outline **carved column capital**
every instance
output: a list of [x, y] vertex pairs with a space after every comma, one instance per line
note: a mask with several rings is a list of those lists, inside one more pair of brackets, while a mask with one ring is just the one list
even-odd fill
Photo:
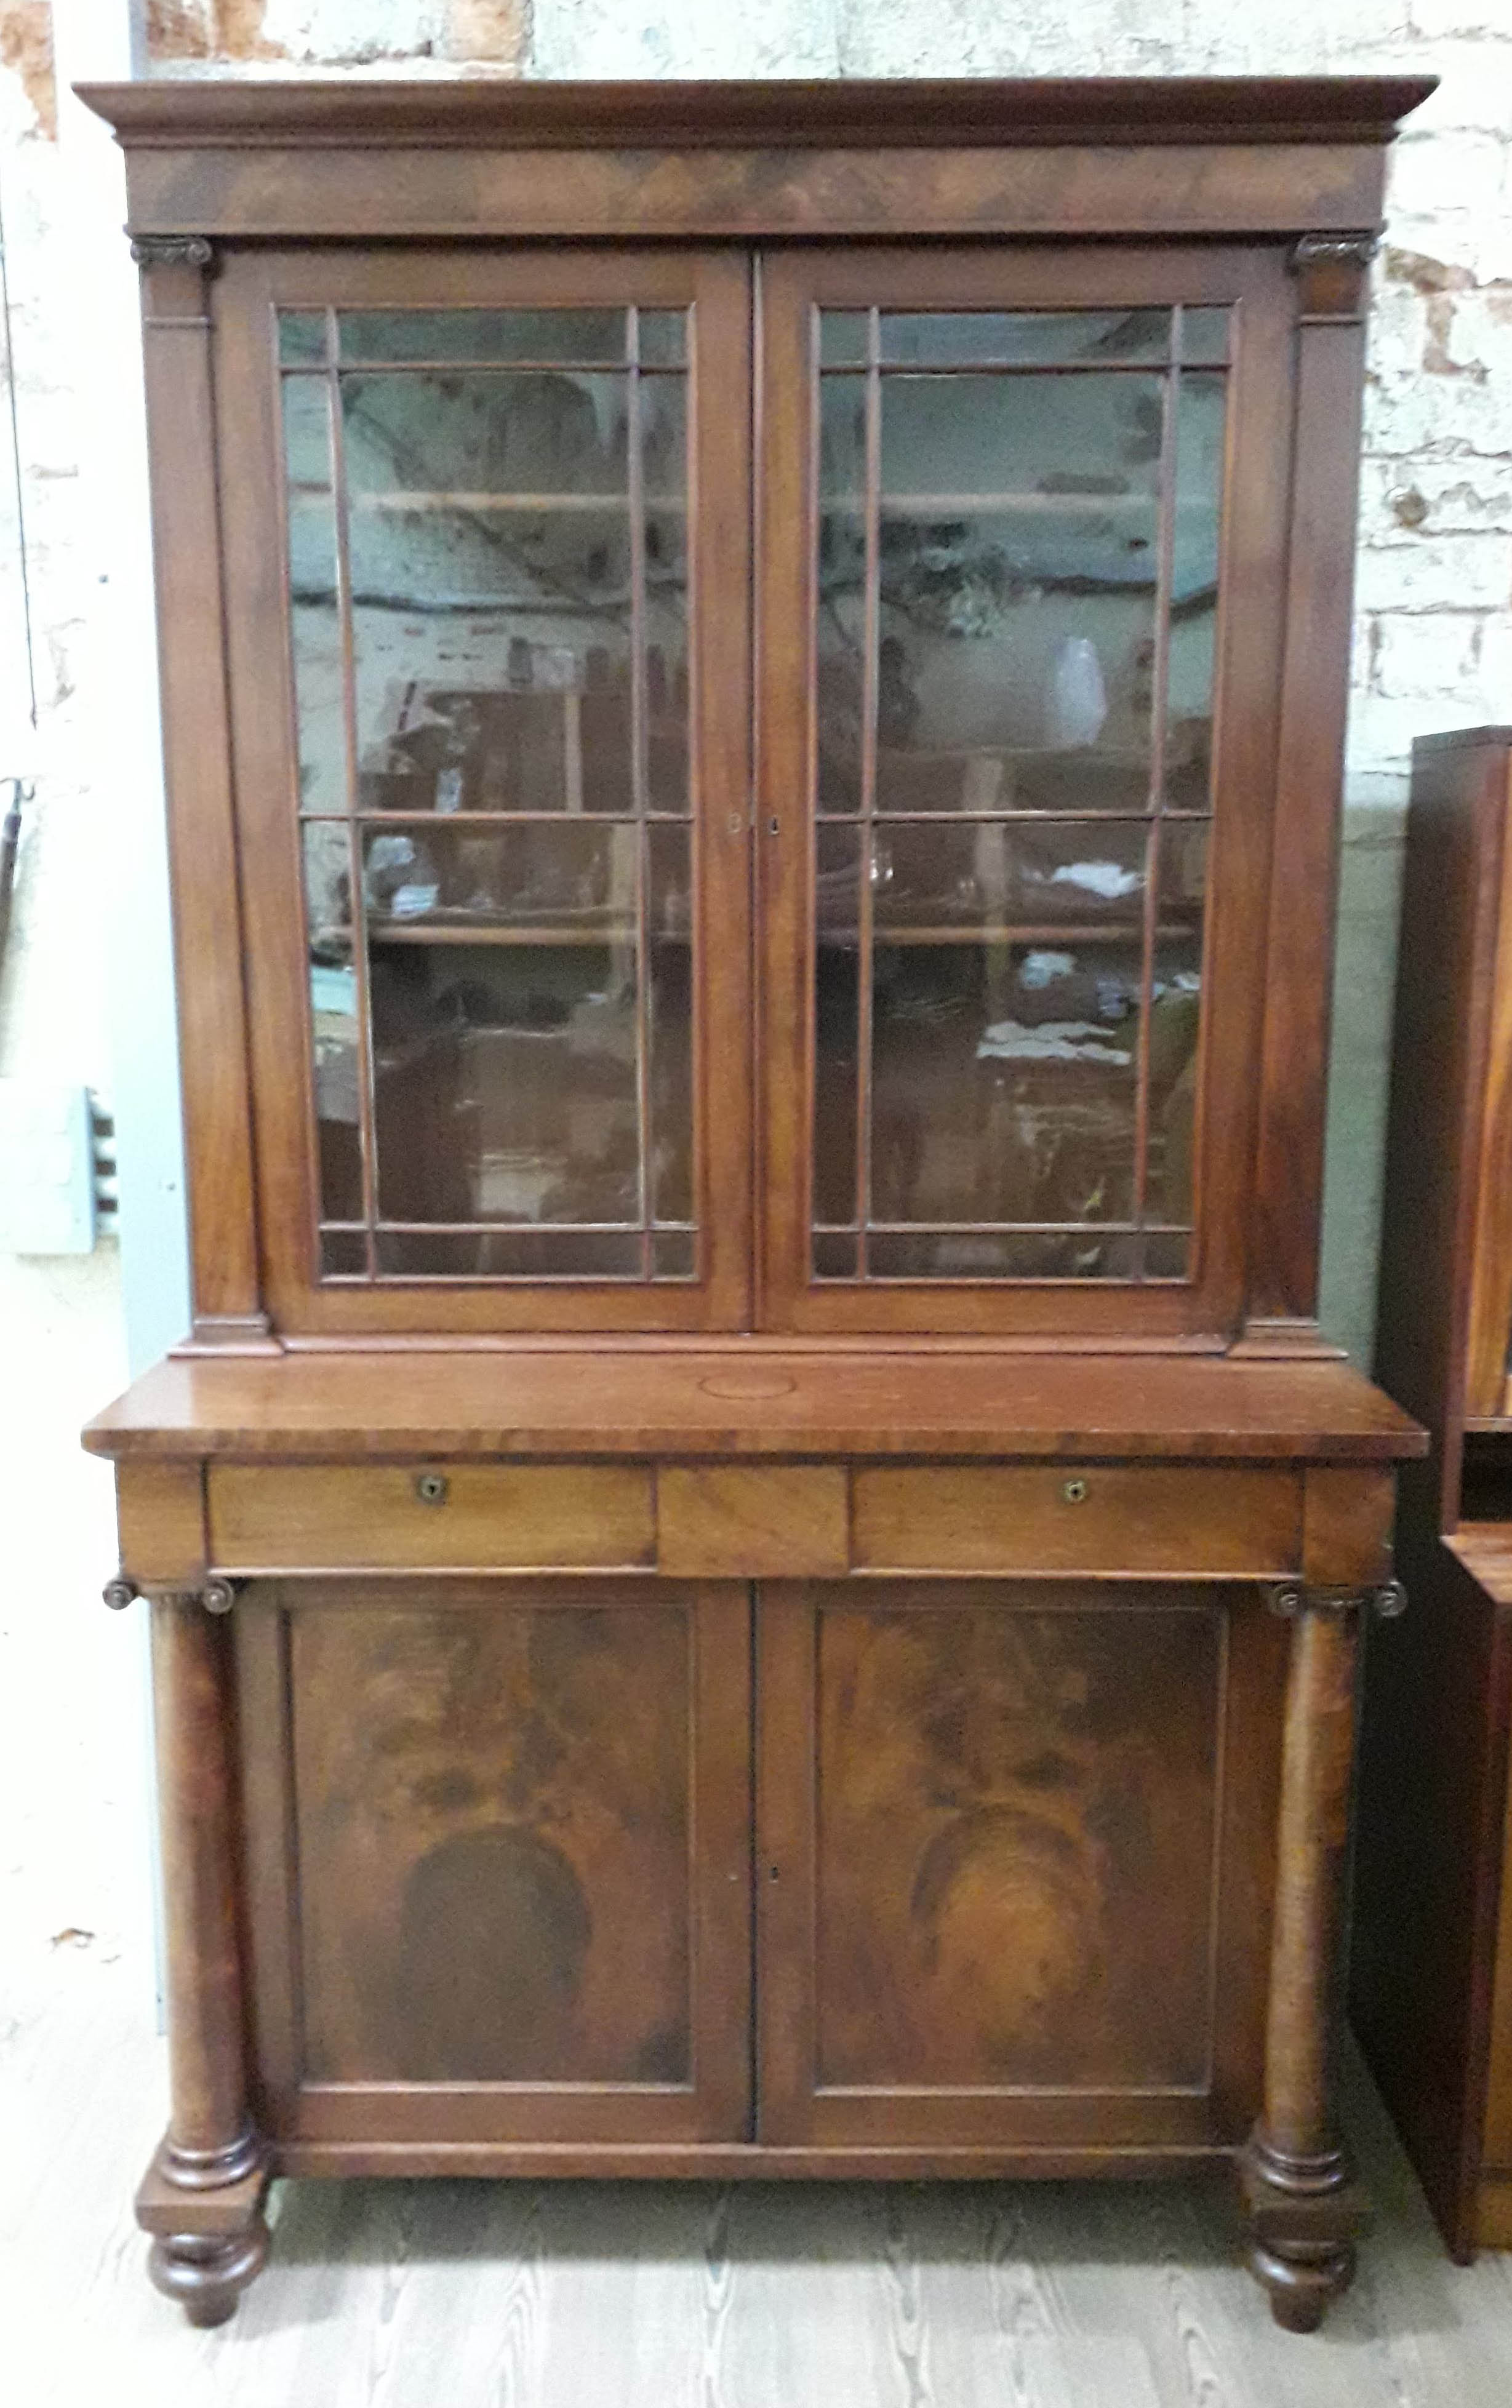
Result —
[[1362, 270], [1370, 265], [1380, 249], [1379, 236], [1368, 230], [1331, 234], [1311, 233], [1300, 236], [1291, 249], [1289, 264], [1294, 274], [1323, 265], [1352, 266]]
[[105, 1604], [113, 1611], [122, 1610], [141, 1595], [155, 1603], [190, 1605], [198, 1604], [210, 1613], [224, 1614], [237, 1603], [238, 1584], [217, 1575], [207, 1578], [200, 1584], [137, 1583], [122, 1572], [107, 1583], [102, 1593]]
[[1404, 1612], [1407, 1601], [1405, 1588], [1395, 1579], [1374, 1587], [1311, 1584], [1294, 1581], [1269, 1584], [1264, 1592], [1270, 1611], [1282, 1618], [1292, 1619], [1306, 1613], [1339, 1615], [1372, 1612], [1383, 1619], [1394, 1618]]
[[213, 246], [208, 238], [200, 236], [143, 235], [130, 237], [130, 253], [135, 264], [146, 270], [174, 266], [185, 266], [207, 270], [214, 259]]

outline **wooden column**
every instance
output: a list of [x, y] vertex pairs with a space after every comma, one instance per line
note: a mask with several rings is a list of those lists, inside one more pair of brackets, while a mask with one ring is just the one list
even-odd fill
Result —
[[1262, 2115], [1245, 2155], [1244, 2186], [1251, 2227], [1250, 2266], [1269, 2292], [1276, 2322], [1296, 2332], [1316, 2329], [1329, 2302], [1350, 2282], [1364, 2207], [1334, 2120], [1334, 2057], [1338, 2023], [1340, 1941], [1353, 1754], [1359, 1612], [1373, 1604], [1388, 1614], [1401, 1611], [1403, 1593], [1393, 1583], [1376, 1591], [1283, 1585], [1270, 1592], [1273, 1609], [1293, 1619], [1285, 1727]]
[[158, 593], [164, 756], [171, 853], [195, 1346], [262, 1352], [272, 1346], [261, 1293], [253, 1176], [241, 925], [231, 777], [211, 317], [212, 245], [199, 236], [141, 236], [132, 253], [142, 271], [143, 334], [154, 559]]
[[137, 2219], [153, 2236], [149, 2271], [157, 2287], [181, 2303], [195, 2325], [220, 2324], [232, 2313], [239, 2288], [259, 2271], [268, 2249], [261, 2201], [267, 2179], [263, 2147], [249, 2113], [246, 2034], [237, 1878], [237, 1819], [229, 1584], [212, 1580], [197, 1590], [156, 1590], [152, 1598], [152, 1661], [165, 1903], [171, 2106], [168, 2129], [137, 2196]]

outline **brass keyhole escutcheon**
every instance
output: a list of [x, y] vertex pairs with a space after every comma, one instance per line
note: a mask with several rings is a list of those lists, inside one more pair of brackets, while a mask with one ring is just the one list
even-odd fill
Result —
[[417, 1475], [414, 1482], [415, 1495], [422, 1503], [439, 1507], [445, 1503], [450, 1489], [446, 1477], [434, 1471]]
[[1087, 1494], [1087, 1484], [1084, 1478], [1072, 1478], [1064, 1482], [1062, 1489], [1063, 1500], [1070, 1504], [1078, 1504], [1086, 1500]]

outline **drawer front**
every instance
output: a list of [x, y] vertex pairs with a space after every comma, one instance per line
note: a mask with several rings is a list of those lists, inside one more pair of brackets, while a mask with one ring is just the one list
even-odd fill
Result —
[[857, 1570], [1078, 1572], [1258, 1577], [1296, 1571], [1302, 1557], [1303, 1475], [1274, 1469], [1023, 1465], [858, 1468], [854, 1478], [852, 1561]]
[[652, 1474], [642, 1466], [577, 1465], [425, 1464], [410, 1466], [214, 1466], [207, 1483], [212, 1562], [226, 1570], [457, 1569], [567, 1570], [647, 1567], [655, 1560]]

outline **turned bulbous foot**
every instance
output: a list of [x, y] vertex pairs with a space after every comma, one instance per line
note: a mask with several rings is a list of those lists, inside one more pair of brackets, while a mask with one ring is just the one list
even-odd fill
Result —
[[160, 2235], [153, 2240], [149, 2256], [149, 2276], [157, 2289], [181, 2306], [189, 2322], [197, 2328], [211, 2328], [225, 2322], [233, 2314], [240, 2292], [256, 2275], [268, 2257], [269, 2236], [266, 2223], [259, 2217], [247, 2230], [226, 2237], [189, 2234]]
[[1330, 2304], [1346, 2289], [1354, 2275], [1356, 2253], [1352, 2244], [1320, 2245], [1311, 2251], [1303, 2246], [1286, 2250], [1258, 2241], [1250, 2246], [1250, 2269], [1267, 2291], [1274, 2322], [1288, 2331], [1310, 2334], [1318, 2329]]

